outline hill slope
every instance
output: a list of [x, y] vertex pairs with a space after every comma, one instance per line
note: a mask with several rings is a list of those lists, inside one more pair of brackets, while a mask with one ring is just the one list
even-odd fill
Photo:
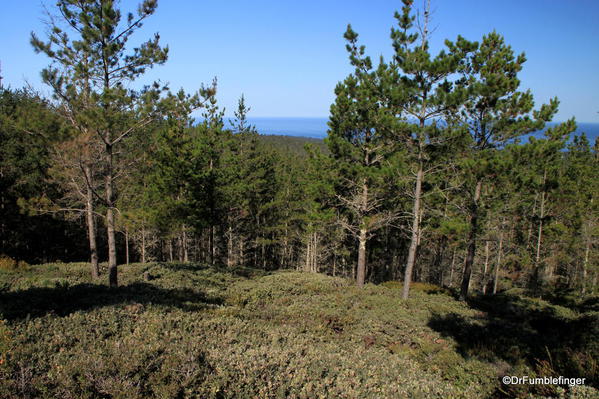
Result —
[[[570, 326], [587, 331], [598, 319], [587, 319], [574, 311], [516, 297], [502, 296], [502, 315], [493, 308], [494, 303], [479, 301], [477, 310], [455, 300], [446, 292], [435, 287], [415, 284], [411, 300], [401, 302], [399, 284], [369, 285], [361, 291], [346, 280], [321, 275], [295, 272], [266, 273], [249, 269], [211, 269], [189, 264], [137, 264], [122, 268], [122, 287], [115, 289], [89, 282], [86, 264], [52, 264], [19, 271], [0, 271], [0, 332], [0, 397], [125, 398], [325, 398], [469, 398], [565, 395], [572, 397], [592, 397], [598, 392], [589, 386], [568, 389], [545, 386], [502, 386], [499, 378], [505, 375], [534, 375], [544, 369], [527, 366], [528, 356], [537, 356], [530, 343], [542, 339], [536, 326], [517, 318], [520, 313], [533, 322], [552, 320], [565, 334]], [[597, 337], [578, 335], [570, 353], [572, 358], [587, 352]], [[499, 327], [501, 335], [492, 334]]]

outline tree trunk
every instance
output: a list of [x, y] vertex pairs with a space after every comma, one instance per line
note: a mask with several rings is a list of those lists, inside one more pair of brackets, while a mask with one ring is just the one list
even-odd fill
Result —
[[[88, 235], [90, 251], [91, 269], [91, 274], [93, 279], [99, 279], [98, 251], [97, 248], [97, 238], [96, 225], [93, 210], [93, 192], [88, 183], [86, 194], [86, 218], [88, 230]], [[91, 179], [91, 172], [89, 166], [85, 166], [85, 172], [89, 179]]]
[[[368, 232], [367, 227], [365, 223], [365, 217], [364, 212], [362, 215], [361, 223], [358, 240], [359, 240], [358, 257], [357, 271], [356, 282], [358, 287], [363, 287], [365, 282], [366, 268], [366, 254], [367, 236]], [[362, 212], [366, 211], [368, 202], [368, 186], [367, 181], [365, 178], [363, 182], [362, 193]]]
[[421, 205], [421, 201], [422, 183], [424, 175], [422, 162], [419, 162], [419, 168], [417, 175], [414, 196], [413, 210], [412, 231], [411, 241], [409, 249], [407, 262], [404, 277], [404, 283], [402, 293], [402, 299], [408, 299], [411, 280], [416, 258], [416, 254], [419, 238], [420, 223], [419, 223], [421, 215], [420, 209]]
[[185, 226], [182, 227], [181, 237], [182, 253], [183, 253], [182, 260], [182, 261], [186, 263], [189, 262], [188, 245], [188, 240], [186, 232]]
[[111, 144], [106, 144], [106, 154], [107, 168], [105, 184], [107, 210], [106, 211], [106, 217], [109, 258], [108, 260], [109, 278], [109, 283], [110, 287], [117, 287], [118, 285], [117, 253], [115, 231], [114, 205], [113, 180], [113, 149]]
[[453, 252], [452, 257], [450, 268], [450, 272], [449, 281], [448, 287], [451, 288], [453, 287], [453, 280], [455, 265], [456, 256], [457, 248], [454, 248]]
[[490, 242], [487, 240], [485, 244], [485, 258], [483, 271], [482, 282], [482, 293], [486, 295], [487, 283], [487, 277], [489, 258], [489, 248]]
[[497, 261], [495, 269], [493, 287], [493, 294], [494, 296], [497, 292], [499, 273], [500, 268], [501, 264], [502, 253], [503, 241], [503, 232], [501, 232], [500, 235], [500, 239], [499, 243]]
[[227, 265], [229, 268], [233, 266], [233, 235], [232, 226], [229, 224], [227, 236], [228, 236], [227, 245]]
[[589, 259], [591, 243], [591, 240], [589, 239], [586, 246], [584, 260], [582, 266], [582, 281], [581, 294], [584, 295], [586, 294], [586, 284], [587, 274]]
[[306, 265], [304, 269], [305, 271], [309, 272], [310, 270], [310, 252], [312, 248], [312, 242], [311, 240], [312, 236], [310, 235], [308, 235], [308, 240], [306, 244]]
[[469, 241], [468, 245], [467, 254], [464, 266], [464, 270], [459, 299], [464, 302], [468, 296], [469, 289], [476, 249], [478, 229], [478, 208], [482, 185], [482, 181], [477, 181], [477, 182], [473, 199], [471, 206], [470, 225]]
[[129, 229], [125, 228], [125, 233], [126, 251], [126, 263], [128, 266], [130, 262], [129, 249], [129, 239], [128, 230]]
[[142, 223], [142, 231], [141, 229], [142, 237], [142, 245], [141, 249], [142, 253], [141, 252], [142, 259], [142, 263], [146, 264], [146, 239], [145, 234], [146, 236], [145, 229], [143, 222]]
[[543, 180], [543, 191], [541, 192], [540, 215], [537, 240], [535, 260], [535, 264], [538, 269], [539, 266], [542, 240], [543, 228], [543, 224], [545, 208], [546, 193], [545, 192], [546, 172], [545, 170]]
[[366, 251], [367, 231], [365, 227], [360, 228], [359, 239], [358, 259], [357, 270], [357, 274], [356, 281], [359, 288], [363, 287], [365, 282], [366, 262]]

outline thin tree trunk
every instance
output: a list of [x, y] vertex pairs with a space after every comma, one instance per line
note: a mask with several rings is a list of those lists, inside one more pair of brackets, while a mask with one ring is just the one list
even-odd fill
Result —
[[106, 211], [106, 217], [109, 258], [108, 260], [109, 278], [109, 285], [112, 287], [118, 287], [118, 274], [117, 255], [115, 231], [114, 204], [113, 181], [113, 149], [111, 144], [106, 144], [106, 154], [107, 168], [105, 184], [107, 210]]
[[[545, 215], [544, 216], [545, 208], [545, 203], [546, 197], [545, 188], [543, 187], [543, 190], [541, 194], [540, 213], [540, 217], [538, 231], [536, 250], [535, 262], [537, 266], [539, 266], [542, 241], [543, 227], [543, 222]], [[545, 185], [546, 177], [546, 172], [545, 170], [543, 180], [543, 185]]]
[[142, 223], [142, 249], [141, 247], [142, 253], [141, 252], [142, 259], [142, 263], [146, 264], [146, 237], [145, 226], [143, 222]]
[[187, 240], [188, 241], [186, 232], [185, 227], [183, 227], [182, 234], [183, 257], [183, 261], [186, 263], [189, 262], [188, 244]]
[[306, 248], [305, 271], [308, 272], [310, 271], [310, 262], [311, 242], [311, 237], [309, 234], [306, 247]]
[[497, 261], [495, 269], [493, 287], [493, 294], [494, 296], [497, 292], [498, 283], [500, 266], [501, 266], [502, 251], [503, 247], [503, 230], [500, 234], [500, 238], [499, 242], [498, 251]]
[[[363, 287], [365, 282], [366, 268], [366, 253], [367, 237], [368, 231], [365, 224], [364, 215], [362, 215], [360, 230], [358, 240], [359, 238], [358, 258], [357, 271], [356, 282], [358, 287]], [[368, 186], [367, 181], [365, 178], [363, 182], [362, 193], [362, 209], [364, 212], [367, 208], [368, 194]]]
[[359, 239], [358, 259], [357, 270], [357, 274], [356, 281], [358, 287], [363, 287], [365, 282], [366, 262], [366, 251], [367, 231], [365, 227], [360, 228]]
[[209, 247], [210, 265], [214, 267], [215, 259], [215, 251], [214, 236], [215, 238], [214, 230], [214, 226], [210, 226], [209, 239]]
[[[526, 249], [528, 250], [531, 246], [532, 237], [533, 233], [533, 221], [531, 216], [531, 222], [530, 220], [528, 231], [526, 245]], [[538, 191], [535, 195], [535, 197], [532, 211], [532, 215], [536, 215], [536, 210], [538, 198]]]
[[454, 248], [452, 256], [451, 264], [450, 268], [450, 272], [449, 283], [448, 287], [451, 288], [453, 287], [453, 280], [455, 265], [456, 256], [457, 248]]
[[461, 287], [459, 299], [464, 302], [467, 299], [469, 290], [473, 264], [475, 256], [478, 231], [478, 204], [480, 197], [482, 185], [482, 181], [479, 180], [476, 185], [473, 201], [471, 205], [470, 226], [469, 240], [466, 258], [464, 266], [464, 270]]
[[591, 243], [591, 240], [589, 239], [586, 246], [584, 260], [582, 266], [582, 281], [581, 294], [585, 296], [586, 290], [586, 286], [587, 272], [589, 260]]
[[413, 214], [412, 227], [412, 233], [407, 262], [404, 277], [404, 283], [402, 293], [402, 299], [408, 299], [411, 280], [416, 258], [416, 254], [419, 238], [420, 223], [419, 225], [421, 214], [420, 212], [421, 202], [422, 182], [424, 177], [424, 172], [421, 160], [419, 163], [414, 194]]
[[[97, 245], [97, 236], [96, 225], [93, 210], [93, 192], [89, 184], [87, 184], [86, 199], [86, 218], [88, 230], [88, 235], [90, 251], [91, 269], [91, 274], [93, 279], [99, 279], [99, 274], [98, 254]], [[91, 181], [91, 171], [89, 166], [85, 166], [85, 173]]]
[[333, 254], [333, 263], [332, 267], [333, 265], [332, 274], [334, 278], [336, 275], [336, 256], [337, 255]]
[[126, 250], [126, 263], [128, 266], [130, 262], [129, 249], [129, 239], [128, 230], [129, 229], [125, 228], [125, 232]]
[[233, 264], [233, 234], [232, 227], [229, 223], [228, 231], [227, 254], [227, 266], [232, 268]]
[[486, 295], [487, 283], [487, 277], [489, 258], [489, 248], [490, 242], [487, 240], [485, 244], [485, 258], [483, 271], [482, 282], [482, 293]]

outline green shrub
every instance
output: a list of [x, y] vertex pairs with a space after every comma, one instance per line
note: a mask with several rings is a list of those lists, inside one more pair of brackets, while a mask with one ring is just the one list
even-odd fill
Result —
[[[312, 273], [276, 272], [271, 274], [245, 269], [206, 268], [200, 264], [132, 264], [121, 269], [121, 287], [114, 289], [90, 281], [88, 264], [51, 264], [0, 274], [0, 312], [7, 321], [0, 324], [0, 351], [8, 354], [0, 368], [0, 397], [5, 398], [275, 398], [475, 398], [498, 397], [507, 391], [508, 397], [558, 397], [585, 398], [598, 393], [593, 387], [571, 388], [551, 387], [544, 391], [525, 386], [501, 386], [501, 375], [541, 375], [545, 373], [596, 375], [597, 321], [592, 314], [581, 314], [541, 301], [514, 295], [475, 299], [470, 307], [431, 285], [415, 284], [409, 300], [401, 301], [401, 284], [394, 282], [357, 289], [351, 281]], [[539, 330], [564, 326], [563, 344], [551, 348], [551, 362], [535, 347]], [[3, 342], [2, 331], [11, 332]]]

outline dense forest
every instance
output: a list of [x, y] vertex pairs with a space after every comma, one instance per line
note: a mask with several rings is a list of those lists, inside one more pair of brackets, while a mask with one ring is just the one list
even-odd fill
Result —
[[146, 70], [167, 61], [169, 49], [161, 44], [159, 34], [135, 48], [127, 41], [156, 10], [156, 1], [144, 0], [136, 15], [123, 16], [111, 1], [60, 1], [46, 38], [32, 34], [32, 48], [52, 61], [41, 75], [54, 94], [46, 99], [30, 89], [3, 88], [0, 93], [0, 236], [3, 267], [50, 262], [90, 261], [90, 273], [97, 278], [107, 272], [111, 286], [118, 286], [117, 265], [158, 260], [252, 267], [266, 270], [293, 269], [353, 278], [359, 286], [393, 280], [404, 280], [403, 297], [408, 298], [411, 280], [458, 289], [462, 300], [473, 292], [493, 294], [516, 286], [545, 297], [570, 293], [580, 297], [597, 291], [599, 270], [598, 142], [592, 143], [583, 135], [573, 136], [576, 125], [574, 119], [547, 127], [558, 110], [559, 99], [535, 106], [533, 93], [520, 87], [519, 73], [525, 66], [526, 56], [514, 52], [497, 31], [474, 42], [460, 36], [437, 54], [430, 53], [428, 9], [416, 21], [411, 1], [405, 1], [391, 34], [392, 58], [373, 61], [349, 25], [344, 36], [353, 72], [335, 87], [336, 101], [331, 105], [328, 136], [324, 141], [261, 135], [246, 121], [250, 108], [242, 95], [231, 120], [217, 101], [217, 79], [193, 92], [174, 92], [158, 83], [141, 87], [136, 83]]

